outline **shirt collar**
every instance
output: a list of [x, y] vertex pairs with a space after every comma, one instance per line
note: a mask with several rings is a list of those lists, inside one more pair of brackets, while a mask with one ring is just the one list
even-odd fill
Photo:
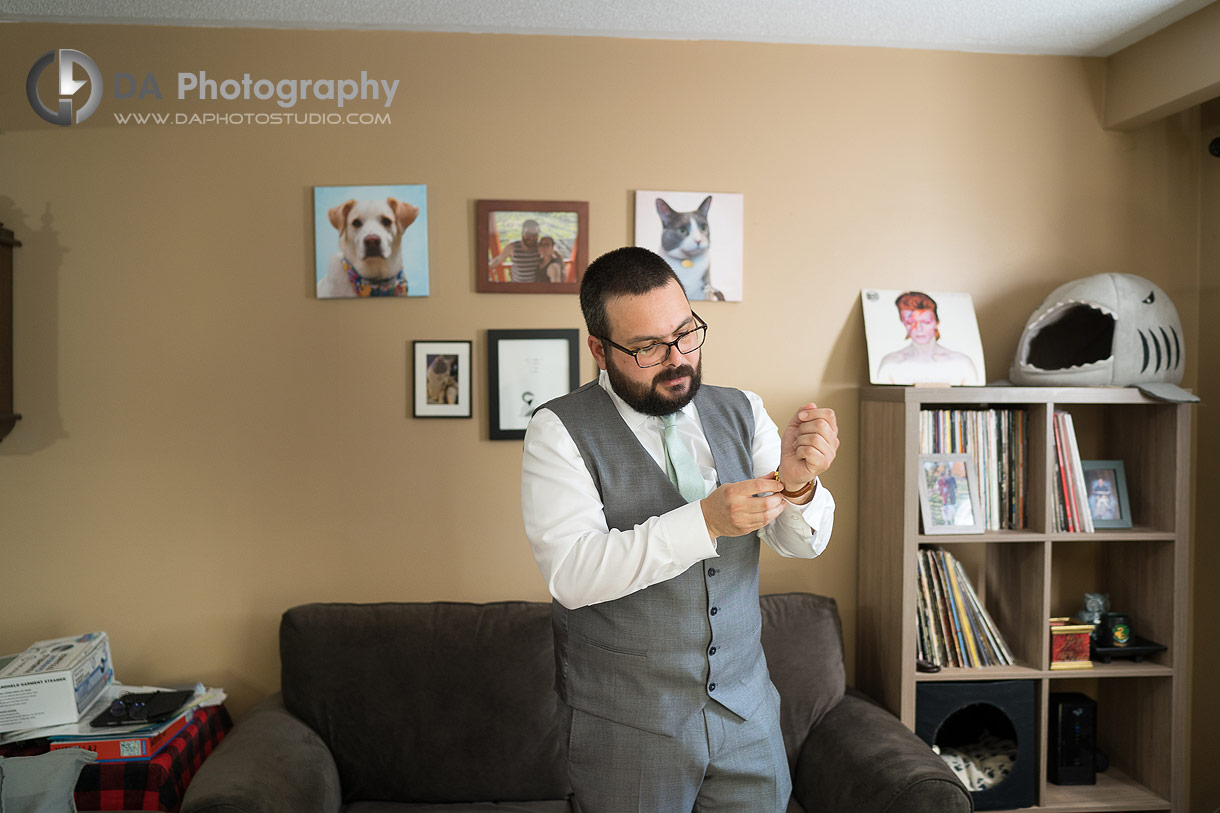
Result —
[[[660, 418], [639, 412], [626, 403], [614, 390], [606, 371], [602, 370], [599, 375], [598, 383], [607, 393], [626, 424], [634, 431], [641, 429], [651, 420], [654, 426], [660, 427]], [[678, 414], [697, 420], [697, 412], [693, 400], [680, 410]]]

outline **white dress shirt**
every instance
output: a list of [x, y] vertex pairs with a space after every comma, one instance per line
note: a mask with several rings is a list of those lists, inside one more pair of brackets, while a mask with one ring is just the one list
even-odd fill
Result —
[[[539, 408], [527, 427], [524, 443], [522, 474], [522, 506], [526, 533], [551, 595], [569, 610], [615, 599], [679, 575], [699, 561], [717, 557], [716, 541], [709, 533], [698, 501], [651, 518], [629, 530], [609, 530], [600, 494], [564, 424], [552, 411]], [[783, 557], [814, 558], [825, 549], [832, 531], [835, 504], [831, 493], [818, 483], [812, 501], [800, 507], [786, 502], [780, 517], [759, 531], [761, 539]], [[752, 449], [753, 477], [767, 476], [777, 468], [780, 458], [780, 433], [756, 394], [744, 390], [756, 421]], [[598, 382], [609, 395], [622, 418], [663, 471], [665, 460], [660, 419], [635, 411], [615, 393], [604, 370]], [[712, 455], [693, 401], [681, 410], [675, 425], [703, 475], [709, 494], [718, 484]]]

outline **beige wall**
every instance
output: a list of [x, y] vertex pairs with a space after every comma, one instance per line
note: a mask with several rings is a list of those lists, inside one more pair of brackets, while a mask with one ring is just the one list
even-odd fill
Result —
[[[24, 242], [16, 258], [16, 398], [25, 418], [0, 446], [0, 651], [19, 649], [33, 639], [103, 627], [111, 634], [118, 675], [126, 682], [200, 680], [229, 689], [237, 712], [277, 687], [276, 623], [285, 607], [310, 601], [545, 599], [519, 520], [519, 442], [487, 441], [484, 336], [488, 328], [582, 326], [575, 296], [474, 294], [473, 211], [477, 198], [589, 200], [592, 256], [630, 241], [634, 188], [733, 191], [745, 194], [745, 301], [701, 306], [712, 328], [705, 353], [708, 380], [758, 390], [779, 421], [809, 397], [840, 412], [842, 455], [826, 481], [840, 502], [834, 542], [817, 562], [763, 561], [763, 591], [810, 590], [838, 598], [852, 649], [857, 561], [857, 388], [867, 380], [859, 288], [908, 286], [971, 292], [980, 319], [989, 378], [1004, 377], [1025, 318], [1057, 283], [1104, 270], [1139, 273], [1161, 284], [1178, 303], [1187, 337], [1189, 386], [1198, 383], [1199, 114], [1191, 111], [1127, 134], [1100, 128], [1103, 64], [1091, 60], [775, 45], [396, 33], [0, 25], [0, 220]], [[428, 184], [432, 296], [408, 301], [318, 302], [312, 295], [311, 186], [390, 182]], [[205, 70], [212, 76], [321, 77], [359, 74], [402, 79], [388, 127], [118, 126], [113, 112], [264, 111], [257, 103], [192, 104], [175, 99], [175, 72]], [[106, 74], [155, 72], [165, 100], [106, 100], [91, 121], [67, 129], [48, 126], [30, 112], [19, 81], [43, 52], [66, 46], [87, 52]], [[414, 421], [408, 389], [409, 346], [416, 339], [475, 340], [475, 419]]]
[[1203, 103], [1220, 95], [1220, 62], [1217, 58], [1215, 44], [1220, 28], [1220, 2], [1211, 4], [1111, 56], [1106, 61], [1104, 120], [1107, 127], [1133, 129]]
[[[1191, 772], [1193, 809], [1213, 813], [1220, 808], [1220, 773], [1209, 767], [1216, 756], [1215, 731], [1220, 722], [1220, 695], [1215, 690], [1220, 668], [1220, 652], [1215, 643], [1215, 599], [1220, 593], [1220, 527], [1210, 513], [1220, 489], [1220, 362], [1220, 321], [1213, 316], [1220, 311], [1220, 158], [1207, 157], [1202, 164], [1201, 249], [1198, 311], [1210, 317], [1200, 321], [1199, 344], [1200, 352], [1198, 391], [1203, 401], [1196, 411], [1196, 437], [1197, 459], [1195, 541], [1193, 553], [1193, 666], [1191, 750], [1195, 769]], [[1202, 106], [1202, 145], [1220, 137], [1220, 99]]]

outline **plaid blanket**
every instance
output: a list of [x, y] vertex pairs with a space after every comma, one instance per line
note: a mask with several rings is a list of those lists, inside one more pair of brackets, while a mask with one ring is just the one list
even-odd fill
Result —
[[[180, 808], [186, 788], [204, 760], [232, 727], [232, 719], [223, 705], [198, 710], [191, 721], [151, 759], [138, 759], [122, 762], [95, 763], [84, 766], [75, 790], [75, 803], [79, 811], [136, 810], [176, 813]], [[0, 756], [27, 756], [45, 752], [50, 749], [46, 739], [0, 748]]]

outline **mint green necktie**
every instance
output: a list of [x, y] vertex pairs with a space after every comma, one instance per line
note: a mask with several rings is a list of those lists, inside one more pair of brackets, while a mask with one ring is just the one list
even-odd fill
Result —
[[700, 500], [706, 496], [706, 485], [694, 459], [680, 438], [675, 424], [677, 413], [661, 416], [663, 428], [663, 442], [665, 450], [668, 476], [685, 499], [689, 502]]

